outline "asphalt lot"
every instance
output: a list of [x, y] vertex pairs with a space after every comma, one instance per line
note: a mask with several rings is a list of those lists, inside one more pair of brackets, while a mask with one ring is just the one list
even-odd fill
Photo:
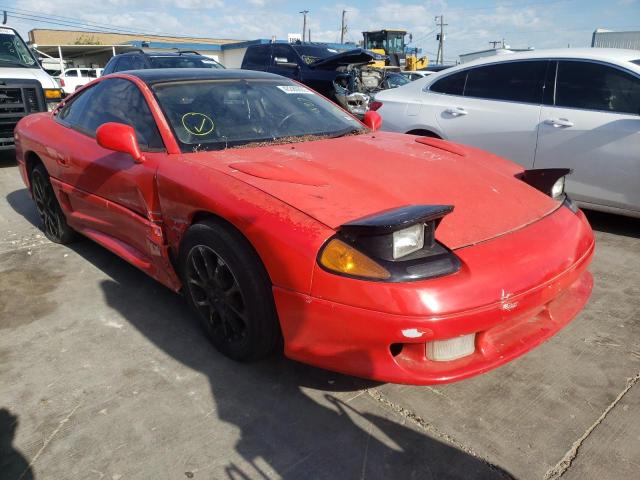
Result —
[[40, 232], [36, 211], [20, 179], [12, 154], [0, 155], [0, 479], [141, 479], [388, 478], [435, 479], [450, 478], [593, 479], [637, 478], [640, 467], [640, 221], [596, 213], [588, 214], [597, 235], [597, 253], [592, 266], [596, 287], [587, 308], [560, 334], [526, 356], [480, 377], [447, 386], [416, 387], [374, 383], [308, 367], [277, 357], [256, 364], [240, 365], [227, 360], [211, 348], [180, 298], [103, 248], [85, 239], [69, 247], [49, 243]]

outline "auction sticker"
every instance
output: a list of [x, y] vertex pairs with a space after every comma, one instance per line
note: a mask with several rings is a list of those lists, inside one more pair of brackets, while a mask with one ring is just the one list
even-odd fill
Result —
[[277, 86], [277, 88], [288, 94], [312, 94], [313, 92], [304, 87], [297, 85], [288, 85], [284, 86]]

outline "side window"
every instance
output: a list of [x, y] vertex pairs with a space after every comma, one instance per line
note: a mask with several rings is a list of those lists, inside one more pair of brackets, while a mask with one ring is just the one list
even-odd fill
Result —
[[579, 108], [640, 115], [640, 79], [616, 68], [596, 63], [577, 61], [560, 61], [558, 67], [555, 105], [560, 107]]
[[78, 74], [76, 70], [69, 70], [64, 73], [65, 78], [66, 77], [78, 77]]
[[544, 60], [539, 61], [516, 61], [478, 67], [470, 69], [464, 92], [465, 96], [480, 98], [531, 103], [541, 103], [542, 99], [544, 79], [548, 62]]
[[430, 90], [439, 93], [454, 95], [463, 95], [468, 71], [462, 71], [444, 77], [438, 80], [431, 85]]
[[91, 76], [89, 74], [89, 70], [80, 70], [80, 76], [83, 77], [87, 77]]
[[146, 67], [143, 56], [141, 55], [133, 55], [132, 58], [132, 65], [131, 70], [145, 69]]
[[132, 56], [131, 55], [127, 55], [119, 58], [113, 70], [115, 72], [130, 70], [132, 70], [133, 62]]
[[250, 47], [246, 50], [244, 58], [242, 64], [242, 69], [261, 70], [265, 70], [268, 61], [269, 53], [271, 45], [260, 45], [255, 47]]
[[[155, 122], [146, 101], [137, 86], [128, 80], [120, 79], [109, 79], [101, 82], [95, 87], [89, 89], [95, 93], [84, 104], [76, 121], [70, 124], [90, 135], [94, 136], [98, 127], [107, 122], [115, 122], [129, 125], [134, 128], [136, 136], [141, 148], [152, 149], [163, 148], [163, 144]], [[60, 120], [67, 122], [66, 118], [62, 117], [62, 111]]]
[[288, 45], [282, 44], [274, 44], [272, 52], [272, 65], [277, 67], [279, 63], [298, 63], [298, 59], [292, 48]]
[[77, 127], [82, 119], [85, 111], [97, 89], [97, 86], [94, 86], [78, 94], [59, 111], [56, 117], [59, 121], [68, 126]]

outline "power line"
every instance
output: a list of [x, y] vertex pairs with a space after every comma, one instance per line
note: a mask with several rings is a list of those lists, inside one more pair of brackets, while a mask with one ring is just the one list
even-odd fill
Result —
[[[161, 32], [146, 32], [127, 29], [123, 27], [116, 27], [111, 25], [85, 21], [71, 17], [67, 17], [55, 15], [42, 15], [37, 12], [21, 9], [6, 8], [7, 12], [17, 19], [28, 20], [33, 22], [75, 28], [86, 32], [105, 33], [115, 33], [135, 35], [141, 35], [162, 38], [160, 37], [170, 36], [186, 40], [200, 40], [208, 37], [194, 37]], [[0, 9], [6, 9], [1, 4]]]

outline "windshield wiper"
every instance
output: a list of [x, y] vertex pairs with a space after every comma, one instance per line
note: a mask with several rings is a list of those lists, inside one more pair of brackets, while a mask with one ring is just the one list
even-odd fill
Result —
[[361, 134], [366, 132], [366, 130], [362, 128], [356, 127], [350, 127], [348, 128], [340, 131], [333, 134], [331, 134], [327, 135], [327, 138], [335, 138], [353, 135], [356, 135]]

